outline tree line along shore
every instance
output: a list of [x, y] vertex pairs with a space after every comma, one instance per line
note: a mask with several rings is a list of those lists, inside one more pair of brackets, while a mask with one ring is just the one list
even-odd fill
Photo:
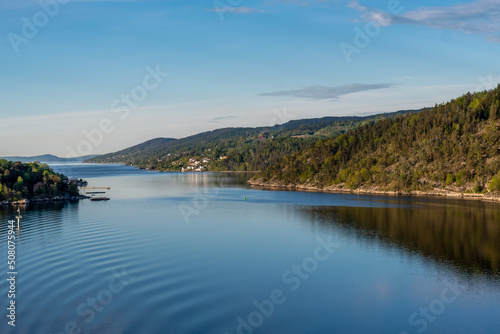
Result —
[[[258, 172], [248, 183], [255, 186], [313, 191], [348, 192], [393, 195], [429, 195], [490, 200], [497, 201], [500, 195], [500, 84], [496, 89], [466, 94], [451, 101], [420, 110], [407, 110], [364, 117], [330, 117], [289, 121], [280, 125], [252, 128], [227, 128], [210, 131], [179, 139], [169, 138], [156, 138], [120, 151], [91, 158], [85, 162], [102, 163], [120, 163], [158, 171]], [[38, 163], [24, 164], [5, 161], [0, 162], [0, 201], [11, 202], [22, 200], [46, 200], [78, 196], [77, 180], [71, 180], [50, 170], [49, 166]]]
[[53, 171], [47, 164], [42, 164], [38, 162], [28, 163], [14, 162], [0, 159], [0, 205], [21, 204], [26, 204], [32, 202], [65, 201], [87, 198], [79, 194], [78, 186], [84, 185], [84, 181], [70, 179], [64, 175]]
[[500, 192], [500, 84], [496, 89], [474, 93], [468, 93], [456, 99], [419, 112], [406, 114], [371, 122], [337, 136], [320, 140], [292, 154], [280, 158], [274, 165], [255, 176], [249, 183], [257, 186], [276, 187], [303, 190], [389, 194], [432, 195], [453, 197], [476, 198], [499, 201]]

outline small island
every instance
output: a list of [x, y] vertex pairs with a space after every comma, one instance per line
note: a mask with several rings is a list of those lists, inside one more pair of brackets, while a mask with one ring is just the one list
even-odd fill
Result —
[[15, 162], [2, 159], [0, 161], [0, 205], [23, 204], [27, 204], [31, 202], [40, 202], [65, 201], [82, 199], [88, 197], [80, 195], [78, 187], [85, 186], [86, 182], [82, 180], [70, 179], [64, 175], [53, 171], [47, 164], [42, 164], [38, 162], [30, 163]]

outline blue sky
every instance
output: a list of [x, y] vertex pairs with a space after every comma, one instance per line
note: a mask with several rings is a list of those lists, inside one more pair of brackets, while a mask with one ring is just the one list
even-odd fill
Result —
[[156, 137], [181, 137], [226, 126], [259, 126], [285, 122], [291, 119], [344, 115], [362, 115], [428, 106], [447, 101], [468, 91], [494, 88], [500, 79], [500, 2], [490, 0], [460, 1], [400, 0], [369, 1], [335, 0], [227, 0], [205, 1], [155, 0], [72, 0], [5, 0], [0, 3], [0, 59], [1, 63], [0, 136], [0, 156], [50, 153], [61, 156], [107, 153]]

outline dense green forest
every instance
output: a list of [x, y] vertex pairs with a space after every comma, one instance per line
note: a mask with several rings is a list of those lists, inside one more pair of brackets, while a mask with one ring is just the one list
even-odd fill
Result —
[[68, 195], [76, 197], [79, 193], [76, 182], [70, 182], [66, 176], [56, 173], [45, 164], [41, 164], [37, 162], [33, 163], [25, 163], [8, 161], [2, 159], [0, 162], [0, 201], [15, 201], [25, 199], [30, 199], [40, 197], [65, 196]]
[[401, 115], [372, 122], [331, 138], [321, 139], [293, 154], [283, 157], [255, 178], [267, 183], [277, 183], [283, 185], [310, 185], [321, 188], [331, 186], [352, 189], [373, 189], [389, 191], [411, 191], [418, 190], [427, 191], [437, 188], [445, 188], [452, 191], [469, 192], [496, 191], [500, 190], [500, 101], [500, 84], [496, 89], [489, 91], [469, 93], [451, 101], [421, 112]]
[[295, 120], [282, 124], [269, 127], [245, 128], [225, 128], [206, 132], [180, 139], [166, 138], [157, 138], [121, 151], [96, 157], [86, 161], [97, 163], [123, 163], [137, 166], [153, 170], [174, 171], [185, 169], [194, 164], [197, 159], [201, 162], [195, 166], [203, 166], [203, 170], [216, 171], [261, 171], [273, 165], [280, 157], [296, 152], [305, 147], [314, 143], [319, 139], [337, 135], [378, 119], [394, 116], [414, 111], [398, 111], [400, 112], [363, 117], [328, 117], [313, 119]]

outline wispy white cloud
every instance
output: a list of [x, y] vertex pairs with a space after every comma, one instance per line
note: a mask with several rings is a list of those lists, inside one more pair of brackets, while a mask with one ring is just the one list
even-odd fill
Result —
[[359, 0], [351, 0], [349, 4], [348, 3], [348, 7], [352, 8], [359, 11], [368, 11], [369, 9], [369, 8], [360, 4]]
[[498, 35], [490, 35], [489, 37], [488, 35], [488, 40], [491, 42], [496, 43], [500, 43], [500, 36]]
[[338, 86], [332, 87], [319, 85], [306, 87], [301, 89], [269, 92], [258, 94], [264, 96], [287, 96], [315, 100], [335, 100], [345, 95], [364, 91], [387, 88], [394, 86], [391, 84], [352, 84], [350, 85]]
[[215, 117], [207, 121], [210, 123], [221, 123], [223, 121], [240, 118], [240, 116], [232, 115], [228, 115], [230, 116], [223, 116]]
[[352, 0], [348, 6], [363, 13], [362, 18], [367, 21], [375, 21], [384, 25], [417, 25], [440, 29], [445, 29], [459, 31], [469, 34], [486, 34], [489, 41], [498, 43], [500, 39], [499, 35], [490, 35], [500, 32], [500, 1], [496, 0], [480, 0], [448, 6], [422, 7], [415, 10], [404, 12], [400, 14], [388, 15], [377, 9], [365, 7], [357, 0]]

